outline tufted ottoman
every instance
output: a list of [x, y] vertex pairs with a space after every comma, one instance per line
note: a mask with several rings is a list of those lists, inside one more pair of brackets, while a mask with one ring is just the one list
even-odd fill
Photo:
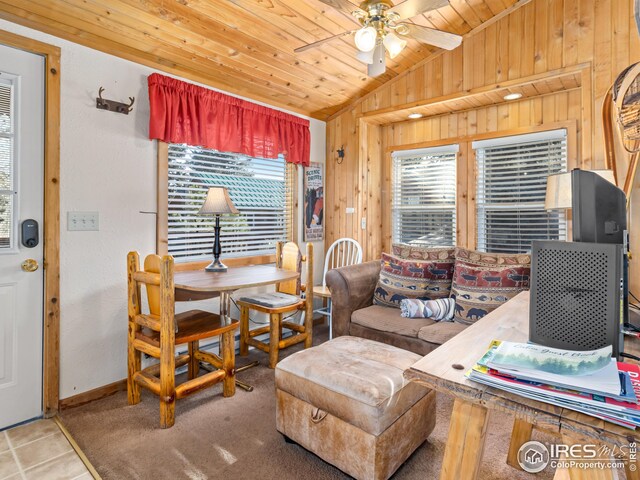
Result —
[[408, 383], [403, 378], [403, 372], [420, 359], [419, 355], [388, 345], [357, 337], [342, 336], [318, 346], [298, 352], [282, 360], [277, 366], [275, 374], [277, 402], [276, 415], [277, 429], [285, 436], [357, 479], [387, 479], [424, 442], [435, 426], [435, 392], [414, 383]]

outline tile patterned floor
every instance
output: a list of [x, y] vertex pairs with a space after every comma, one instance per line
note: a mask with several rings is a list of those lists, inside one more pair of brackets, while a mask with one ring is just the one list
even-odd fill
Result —
[[92, 480], [92, 476], [55, 421], [51, 419], [43, 419], [0, 432], [0, 480]]

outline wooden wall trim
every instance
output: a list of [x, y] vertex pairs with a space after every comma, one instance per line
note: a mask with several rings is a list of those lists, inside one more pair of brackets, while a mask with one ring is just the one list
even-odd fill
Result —
[[[365, 112], [361, 115], [367, 122], [382, 125], [396, 122], [395, 118], [399, 115], [407, 114], [414, 111], [423, 113], [424, 108], [452, 104], [456, 101], [463, 100], [481, 99], [488, 94], [504, 94], [507, 90], [524, 86], [535, 86], [553, 80], [564, 80], [577, 75], [582, 83], [582, 77], [592, 74], [591, 73], [592, 62], [586, 62], [581, 64], [511, 80], [466, 90], [461, 90], [445, 95], [423, 99], [395, 106]], [[561, 88], [546, 94], [552, 95], [561, 91], [567, 91], [580, 88], [581, 84], [571, 88]], [[465, 110], [472, 110], [484, 106], [494, 105], [498, 103], [487, 101], [488, 102]], [[545, 95], [537, 93], [523, 98], [538, 98]], [[448, 113], [455, 111], [459, 112], [464, 110], [453, 107]], [[406, 117], [401, 120], [406, 122]], [[505, 103], [502, 99], [500, 103]]]
[[[535, 126], [492, 131], [481, 134], [475, 134], [445, 138], [437, 140], [407, 144], [403, 144], [393, 145], [385, 147], [385, 152], [389, 154], [395, 151], [425, 148], [472, 142], [473, 141], [512, 136], [560, 129], [565, 128], [568, 134], [568, 143], [576, 144], [569, 141], [569, 136], [575, 137], [577, 130], [577, 121], [571, 120], [569, 121], [548, 123]], [[576, 158], [577, 152], [573, 149], [568, 154], [568, 158], [577, 162]]]
[[159, 255], [166, 255], [168, 252], [168, 143], [161, 141], [157, 141], [157, 204], [156, 227], [156, 253]]
[[4, 31], [0, 31], [0, 44], [24, 50], [45, 57], [45, 134], [44, 157], [44, 223], [43, 227], [44, 249], [44, 305], [43, 320], [44, 324], [43, 337], [43, 409], [45, 416], [50, 417], [58, 411], [59, 401], [59, 376], [60, 364], [59, 360], [60, 322], [60, 289], [59, 285], [60, 273], [60, 181], [60, 62], [61, 52], [59, 48], [51, 45]]
[[[296, 165], [298, 164], [287, 163], [287, 167], [289, 170], [289, 186], [292, 190], [292, 206], [290, 214], [290, 225], [291, 231], [289, 232], [290, 240], [295, 243], [299, 243], [299, 225], [302, 225], [303, 220], [299, 221], [302, 217], [299, 202], [299, 186], [300, 176], [299, 171], [305, 167]], [[273, 256], [273, 262], [269, 261], [263, 263], [271, 263], [275, 262], [275, 252]]]
[[126, 391], [127, 387], [126, 378], [118, 381], [69, 397], [60, 400], [60, 410], [62, 411], [71, 408], [87, 404], [87, 403], [107, 397], [121, 391]]

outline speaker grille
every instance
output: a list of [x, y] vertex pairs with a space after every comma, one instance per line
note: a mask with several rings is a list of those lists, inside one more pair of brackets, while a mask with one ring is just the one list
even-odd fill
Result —
[[551, 339], [557, 342], [575, 345], [579, 349], [596, 349], [611, 343], [607, 333], [609, 322], [607, 305], [608, 287], [607, 283], [610, 258], [606, 253], [591, 251], [571, 251], [546, 247], [538, 249], [537, 273], [535, 277], [537, 296], [535, 304], [535, 332], [537, 337]]

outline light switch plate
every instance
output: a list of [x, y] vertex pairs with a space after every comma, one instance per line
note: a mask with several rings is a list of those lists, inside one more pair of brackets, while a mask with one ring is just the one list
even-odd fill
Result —
[[99, 231], [99, 212], [68, 212], [67, 221], [67, 231]]
[[351, 214], [355, 213], [355, 208], [353, 207], [346, 207], [346, 214]]

